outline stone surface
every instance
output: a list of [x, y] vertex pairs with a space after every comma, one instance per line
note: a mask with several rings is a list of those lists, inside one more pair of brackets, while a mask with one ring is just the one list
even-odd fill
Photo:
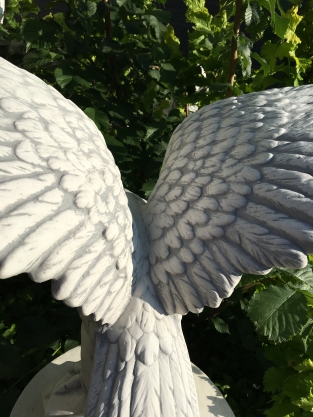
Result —
[[[12, 410], [10, 417], [52, 417], [61, 416], [84, 417], [83, 412], [86, 400], [86, 396], [82, 388], [79, 380], [80, 364], [80, 346], [68, 352], [56, 359], [44, 368], [32, 379], [23, 392]], [[196, 366], [192, 364], [193, 375], [195, 383], [199, 405], [200, 417], [235, 417], [226, 401], [218, 389], [208, 377]], [[51, 395], [54, 390], [52, 399]]]
[[[37, 282], [52, 280], [52, 295], [72, 307], [77, 307], [85, 318], [86, 337], [82, 342], [82, 383], [88, 395], [85, 417], [134, 416], [163, 417], [199, 417], [198, 402], [188, 353], [181, 329], [181, 315], [191, 311], [197, 313], [205, 306], [216, 307], [230, 295], [244, 273], [265, 274], [272, 266], [300, 268], [307, 264], [306, 254], [313, 253], [313, 86], [290, 87], [234, 97], [204, 107], [183, 121], [174, 132], [168, 145], [159, 179], [147, 202], [123, 189], [119, 171], [101, 133], [84, 112], [43, 81], [0, 58], [0, 279], [26, 272]], [[75, 375], [69, 386], [77, 394]]]

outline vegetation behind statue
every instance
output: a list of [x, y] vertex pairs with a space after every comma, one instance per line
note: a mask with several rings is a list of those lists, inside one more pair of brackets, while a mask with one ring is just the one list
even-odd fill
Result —
[[[170, 15], [152, 1], [68, 1], [66, 14], [54, 13], [39, 20], [38, 9], [31, 0], [9, 2], [4, 25], [0, 27], [0, 55], [17, 65], [27, 69], [54, 86], [81, 108], [92, 118], [103, 133], [121, 171], [125, 188], [147, 197], [156, 181], [170, 135], [190, 110], [188, 105], [205, 105], [225, 97], [232, 60], [230, 51], [233, 33], [233, 18], [237, 4], [220, 2], [220, 13], [212, 18], [202, 1], [187, 1], [187, 19], [194, 26], [189, 35], [190, 50], [187, 58], [180, 51], [178, 41], [169, 23]], [[237, 416], [262, 416], [265, 408], [273, 407], [265, 412], [269, 417], [292, 416], [310, 416], [312, 411], [313, 357], [312, 313], [313, 309], [313, 268], [309, 266], [301, 272], [275, 269], [267, 276], [245, 276], [230, 299], [224, 301], [217, 310], [207, 308], [199, 317], [189, 314], [185, 319], [185, 333], [192, 360], [205, 371], [222, 390]], [[79, 344], [79, 320], [75, 313], [50, 298], [49, 285], [39, 286], [21, 277], [1, 283], [0, 351], [1, 403], [7, 408], [2, 417], [8, 416], [14, 402], [29, 379], [53, 357]], [[266, 0], [247, 3], [242, 7], [240, 32], [237, 40], [238, 58], [235, 81], [231, 89], [234, 95], [275, 87], [312, 83], [313, 33], [313, 2], [308, 2], [303, 6]], [[22, 369], [25, 378], [18, 379]], [[270, 310], [274, 312], [269, 318], [266, 313]]]

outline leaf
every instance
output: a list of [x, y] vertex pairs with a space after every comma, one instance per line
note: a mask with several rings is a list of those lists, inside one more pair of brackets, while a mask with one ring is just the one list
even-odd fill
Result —
[[[302, 373], [295, 374], [288, 377], [284, 382], [282, 386], [282, 392], [286, 395], [291, 399], [292, 403], [303, 407], [306, 411], [310, 411], [313, 406], [312, 400], [313, 398], [312, 394], [313, 382], [313, 372], [300, 372]], [[309, 406], [309, 409], [306, 407]], [[304, 405], [306, 402], [306, 406]]]
[[271, 367], [265, 372], [263, 381], [264, 383], [264, 389], [265, 391], [274, 393], [280, 391], [283, 383], [289, 374], [288, 370], [287, 370], [283, 368]]
[[260, 0], [260, 4], [262, 5], [270, 12], [271, 16], [271, 22], [272, 24], [275, 23], [275, 12], [276, 0]]
[[297, 411], [297, 407], [291, 404], [289, 399], [284, 399], [281, 401], [275, 402], [273, 406], [269, 409], [265, 409], [264, 414], [268, 417], [292, 417], [294, 416], [293, 411]]
[[284, 274], [294, 279], [292, 286], [301, 290], [309, 291], [313, 291], [313, 272], [312, 267], [309, 263], [307, 266], [301, 269], [279, 268], [277, 268], [277, 271], [280, 271], [284, 276]]
[[96, 13], [97, 9], [97, 5], [96, 3], [92, 1], [88, 1], [87, 4], [88, 12], [87, 10], [87, 15], [90, 17], [94, 15]]
[[44, 49], [39, 49], [41, 50], [34, 50], [28, 53], [24, 56], [23, 61], [25, 68], [30, 69], [35, 67], [38, 66], [44, 65], [53, 61], [53, 58], [57, 55]]
[[306, 322], [306, 317], [308, 308], [305, 296], [286, 285], [278, 287], [272, 285], [259, 293], [254, 294], [248, 309], [248, 314], [251, 320], [254, 322], [259, 333], [276, 342], [280, 342], [289, 338], [299, 333], [302, 327]]
[[169, 71], [175, 71], [175, 69], [172, 64], [168, 63], [161, 63], [161, 66], [164, 70]]
[[312, 372], [313, 368], [313, 361], [311, 359], [307, 359], [303, 361], [303, 362], [296, 366], [294, 366], [294, 369], [300, 372], [302, 371], [311, 370]]
[[84, 108], [84, 113], [92, 120], [94, 121], [98, 128], [101, 128], [102, 125], [105, 128], [109, 128], [110, 125], [108, 117], [105, 113], [97, 109], [95, 109], [90, 107], [85, 109]]
[[54, 74], [56, 81], [59, 85], [62, 89], [63, 88], [72, 81], [73, 78], [72, 75], [68, 74], [64, 74], [62, 68], [56, 68], [54, 72]]
[[250, 26], [251, 24], [255, 24], [259, 23], [260, 19], [258, 12], [257, 5], [254, 3], [248, 3], [247, 6], [245, 13], [245, 22], [247, 26]]
[[157, 179], [153, 180], [150, 180], [144, 183], [141, 189], [141, 191], [144, 191], [146, 197], [150, 197], [149, 196], [153, 190], [155, 186]]
[[306, 411], [311, 412], [313, 412], [313, 394], [310, 393], [308, 397], [299, 399], [299, 400], [292, 401], [292, 403], [300, 407]]
[[241, 32], [237, 40], [237, 45], [238, 51], [241, 57], [241, 63], [243, 75], [244, 77], [249, 76], [250, 76], [251, 72], [251, 68], [252, 64], [250, 56], [251, 54], [251, 50], [252, 44], [251, 40], [247, 37]]
[[64, 344], [64, 352], [66, 352], [80, 345], [80, 343], [76, 340], [71, 339], [67, 339]]
[[90, 82], [86, 80], [85, 81], [82, 77], [75, 75], [73, 76], [73, 80], [77, 82], [79, 84], [86, 87], [90, 87]]
[[275, 32], [280, 38], [284, 40], [289, 24], [289, 20], [276, 14], [275, 17]]
[[171, 13], [167, 11], [164, 10], [154, 9], [155, 10], [149, 9], [148, 13], [154, 16], [161, 22], [166, 24], [170, 22], [171, 18]]
[[27, 42], [33, 42], [37, 40], [43, 35], [48, 33], [55, 32], [55, 28], [47, 23], [43, 20], [35, 19], [25, 19], [22, 24], [21, 27], [21, 33]]
[[166, 28], [155, 16], [151, 15], [145, 15], [144, 18], [149, 25], [155, 30], [156, 38], [160, 41], [162, 37], [162, 35], [166, 30]]
[[229, 328], [227, 323], [224, 322], [221, 318], [217, 317], [211, 319], [216, 330], [220, 333], [226, 333], [230, 334]]

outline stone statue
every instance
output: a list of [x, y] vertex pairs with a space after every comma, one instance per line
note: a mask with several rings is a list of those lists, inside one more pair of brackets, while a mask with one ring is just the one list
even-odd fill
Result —
[[123, 188], [119, 172], [101, 134], [91, 120], [71, 102], [40, 79], [0, 59], [0, 102], [1, 116], [0, 139], [0, 278], [6, 278], [26, 271], [36, 283], [52, 279], [52, 296], [79, 310], [90, 330], [85, 332], [87, 348], [82, 345], [82, 380], [88, 393], [85, 417], [198, 417], [198, 404], [189, 359], [180, 324], [181, 316], [189, 311], [199, 313], [204, 306], [218, 307], [222, 299], [229, 296], [243, 273], [266, 274], [272, 266], [302, 268], [307, 264], [306, 254], [313, 253], [313, 87], [284, 88], [230, 98], [203, 108], [189, 117], [175, 130], [168, 147], [159, 179], [147, 203]]

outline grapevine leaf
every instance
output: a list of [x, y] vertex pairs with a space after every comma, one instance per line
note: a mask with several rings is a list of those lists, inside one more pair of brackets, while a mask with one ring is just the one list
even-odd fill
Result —
[[248, 314], [250, 318], [255, 324], [258, 332], [276, 342], [280, 342], [289, 338], [299, 333], [302, 327], [306, 322], [306, 317], [308, 308], [305, 296], [286, 285], [279, 287], [271, 285], [263, 291], [254, 295], [249, 305]]
[[264, 389], [265, 391], [274, 393], [280, 390], [282, 385], [285, 380], [285, 379], [289, 374], [288, 370], [287, 370], [283, 368], [271, 367], [265, 373], [263, 383], [264, 381]]
[[294, 366], [294, 370], [295, 369], [300, 372], [302, 371], [309, 370], [313, 371], [313, 361], [311, 359], [307, 359], [303, 361], [303, 362], [296, 366]]
[[289, 417], [293, 416], [293, 411], [297, 411], [297, 407], [294, 405], [290, 404], [290, 400], [288, 399], [283, 399], [282, 401], [278, 401], [274, 403], [274, 404], [271, 408], [264, 411], [264, 414], [268, 417]]
[[[291, 400], [293, 404], [301, 403], [303, 400], [307, 399], [307, 403], [310, 403], [313, 399], [311, 391], [313, 387], [313, 372], [302, 372], [297, 374], [292, 375], [287, 378], [282, 386], [282, 390], [284, 394], [288, 396]], [[303, 407], [307, 411], [311, 411], [308, 409]], [[313, 407], [313, 403], [311, 403], [311, 408]]]
[[313, 412], [313, 395], [310, 393], [308, 397], [299, 399], [299, 400], [292, 401], [292, 403], [300, 407], [306, 411], [311, 412]]
[[289, 26], [289, 19], [287, 19], [276, 14], [275, 19], [275, 32], [280, 38], [284, 40], [285, 36]]

